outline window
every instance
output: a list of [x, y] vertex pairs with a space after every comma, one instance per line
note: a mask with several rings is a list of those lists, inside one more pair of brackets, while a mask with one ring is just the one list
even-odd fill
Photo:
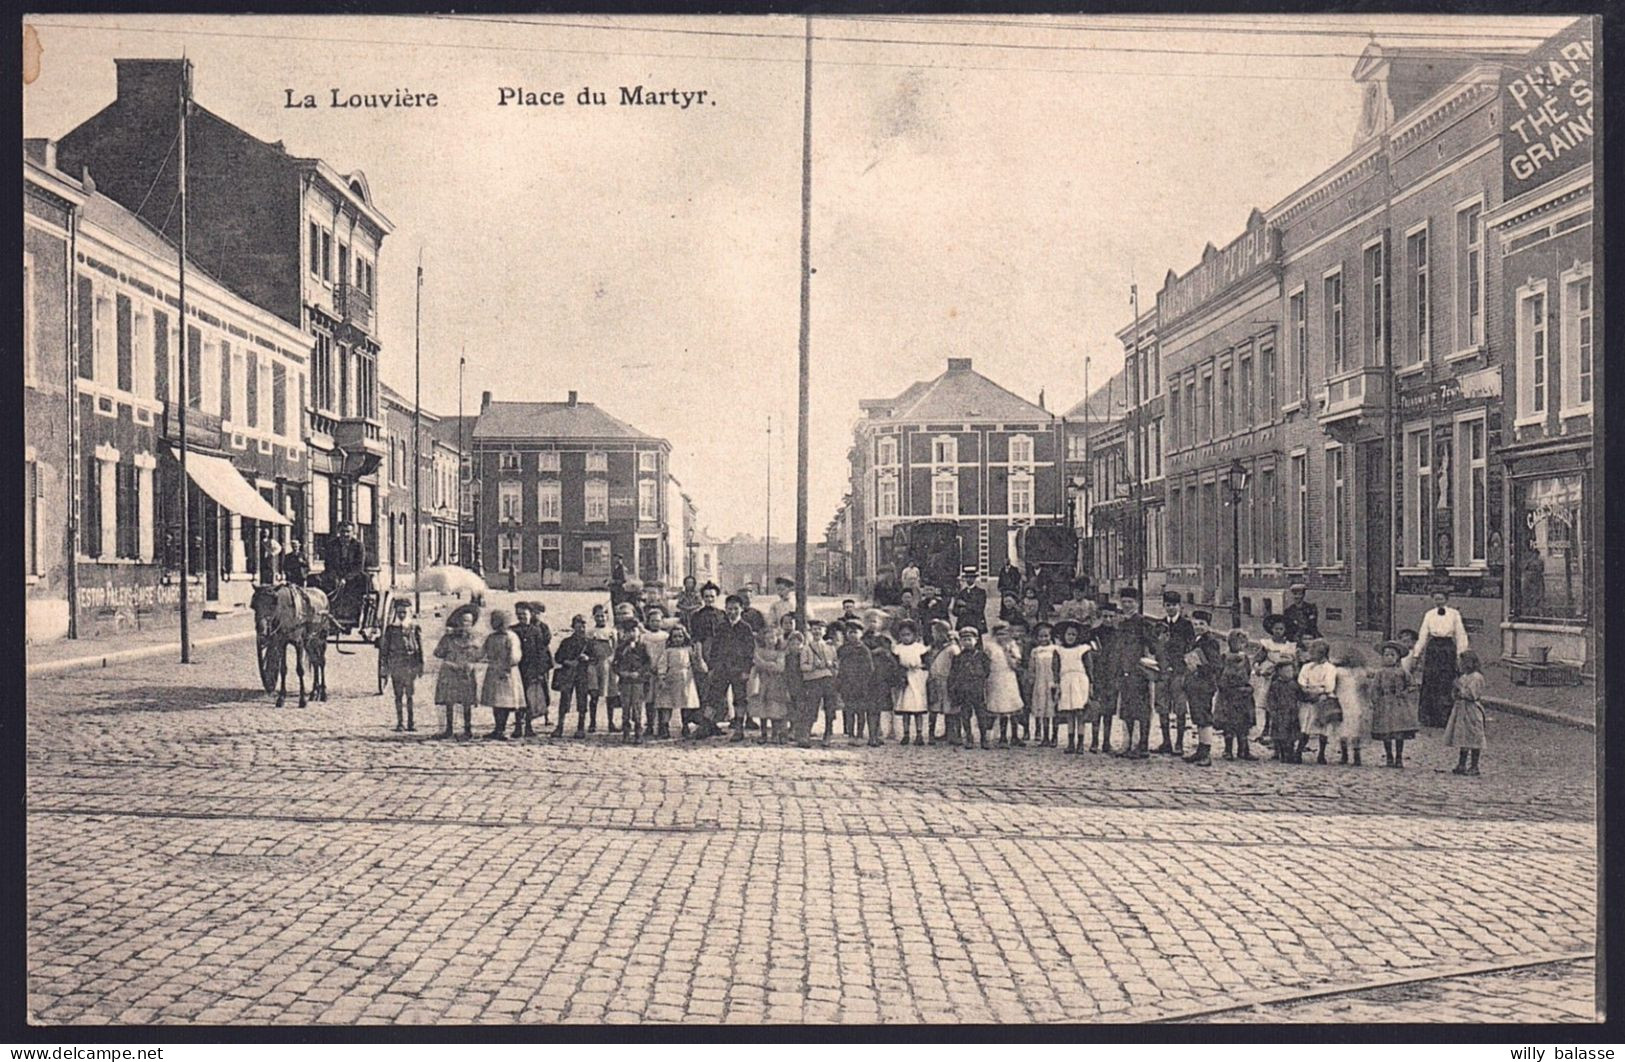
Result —
[[23, 554], [25, 565], [25, 575], [37, 575], [40, 571], [37, 533], [38, 519], [39, 479], [37, 461], [27, 458], [25, 466], [23, 505], [24, 511], [24, 533]]
[[1400, 526], [1405, 563], [1413, 567], [1431, 564], [1432, 462], [1431, 429], [1424, 426], [1405, 432], [1403, 459], [1405, 463], [1404, 495]]
[[586, 471], [590, 473], [596, 472], [607, 473], [607, 453], [600, 451], [592, 451], [587, 454], [586, 461]]
[[1266, 345], [1259, 350], [1259, 378], [1258, 383], [1262, 415], [1261, 420], [1266, 423], [1274, 419], [1274, 411], [1278, 404], [1277, 392], [1276, 353], [1273, 345]]
[[593, 540], [582, 542], [582, 574], [590, 576], [608, 577], [611, 571], [611, 563], [610, 542]]
[[1517, 423], [1536, 423], [1544, 419], [1548, 406], [1549, 388], [1548, 329], [1545, 281], [1519, 290], [1517, 330], [1518, 384]]
[[97, 295], [94, 305], [94, 333], [93, 337], [94, 365], [93, 379], [100, 383], [110, 386], [116, 385], [116, 358], [112, 302], [108, 297]]
[[939, 436], [932, 440], [932, 464], [957, 464], [957, 439], [950, 436]]
[[1034, 442], [1031, 436], [1017, 435], [1010, 438], [1009, 443], [1009, 464], [1032, 464], [1034, 460]]
[[132, 392], [142, 398], [157, 398], [153, 349], [152, 318], [148, 312], [138, 312], [133, 318], [132, 345]]
[[321, 276], [324, 281], [332, 281], [332, 234], [330, 230], [323, 229], [321, 233]]
[[1385, 312], [1384, 297], [1385, 285], [1383, 243], [1379, 240], [1366, 248], [1364, 253], [1367, 299], [1365, 329], [1365, 364], [1374, 366], [1385, 364], [1384, 336]]
[[1482, 202], [1477, 202], [1460, 209], [1456, 213], [1456, 347], [1458, 351], [1478, 347], [1483, 341], [1484, 266], [1482, 214]]
[[510, 481], [499, 482], [499, 520], [503, 523], [518, 523], [522, 521], [522, 497], [521, 486], [518, 482]]
[[638, 470], [642, 472], [657, 472], [658, 453], [654, 451], [640, 451], [638, 455]]
[[1563, 348], [1562, 369], [1562, 414], [1569, 415], [1588, 413], [1592, 410], [1594, 381], [1594, 340], [1592, 279], [1588, 268], [1583, 274], [1564, 274], [1563, 326], [1560, 330]]
[[897, 439], [889, 437], [877, 439], [877, 465], [897, 465], [898, 451]]
[[1295, 566], [1303, 566], [1308, 563], [1309, 511], [1307, 460], [1306, 454], [1298, 453], [1290, 457], [1292, 499], [1291, 504], [1289, 563]]
[[1430, 358], [1429, 309], [1430, 290], [1429, 279], [1429, 253], [1427, 228], [1424, 224], [1420, 229], [1408, 235], [1406, 265], [1408, 272], [1411, 309], [1407, 322], [1407, 349], [1406, 364], [1416, 364]]
[[1214, 405], [1213, 380], [1211, 369], [1202, 375], [1201, 382], [1201, 401], [1198, 413], [1202, 441], [1211, 440], [1214, 435]]
[[899, 492], [897, 478], [892, 474], [881, 474], [878, 481], [877, 490], [876, 517], [894, 517], [898, 515], [898, 504]]
[[1198, 443], [1197, 430], [1197, 393], [1195, 369], [1185, 374], [1185, 384], [1186, 406], [1185, 413], [1186, 421], [1183, 438], [1185, 446], [1193, 447]]
[[273, 433], [281, 438], [287, 436], [287, 377], [285, 365], [277, 364], [272, 367], [271, 396], [271, 425]]
[[1239, 390], [1237, 407], [1238, 415], [1238, 425], [1243, 428], [1251, 428], [1254, 424], [1254, 366], [1252, 352], [1248, 350], [1241, 353], [1238, 359], [1238, 372]]
[[331, 339], [327, 334], [318, 332], [313, 350], [312, 367], [313, 404], [320, 410], [331, 412], [334, 408], [333, 387], [333, 369]]
[[538, 537], [538, 548], [540, 568], [543, 572], [562, 570], [562, 560], [561, 536], [556, 534], [545, 534]]
[[233, 352], [230, 365], [231, 393], [231, 407], [233, 419], [240, 417], [253, 424], [256, 418], [254, 410], [250, 407], [248, 399], [249, 387], [247, 357], [243, 351], [239, 350]]
[[1070, 462], [1077, 462], [1085, 460], [1087, 444], [1085, 435], [1081, 433], [1069, 433], [1066, 437], [1066, 460]]
[[[536, 454], [538, 472], [545, 472], [556, 473], [560, 471], [560, 455], [558, 451], [541, 451]], [[517, 463], [513, 468], [518, 468]], [[517, 460], [517, 454], [513, 455]]]
[[138, 491], [137, 467], [131, 462], [122, 462], [113, 466], [116, 497], [116, 540], [115, 555], [122, 559], [139, 559], [140, 501]]
[[1168, 408], [1172, 414], [1169, 426], [1169, 445], [1171, 450], [1177, 450], [1181, 447], [1180, 430], [1181, 415], [1180, 414], [1181, 390], [1177, 380], [1172, 380], [1169, 385]]
[[557, 522], [562, 520], [562, 500], [560, 483], [556, 480], [539, 481], [537, 486], [538, 506], [537, 521], [542, 522]]
[[316, 222], [312, 221], [308, 223], [309, 233], [309, 269], [312, 274], [319, 277], [321, 273], [321, 231]]
[[1163, 474], [1163, 418], [1157, 417], [1151, 423], [1151, 440], [1149, 450], [1152, 466], [1151, 479], [1161, 478]]
[[932, 480], [932, 516], [956, 516], [958, 512], [958, 479], [956, 474], [937, 474]]
[[1015, 473], [1010, 476], [1008, 483], [1008, 500], [1007, 511], [1010, 516], [1033, 516], [1033, 476], [1025, 473]]
[[1235, 405], [1234, 401], [1232, 367], [1227, 363], [1219, 371], [1219, 395], [1220, 427], [1224, 435], [1230, 435], [1235, 429]]
[[1157, 346], [1153, 345], [1148, 352], [1148, 360], [1150, 367], [1150, 395], [1154, 396], [1161, 393], [1162, 384], [1160, 366], [1160, 352]]
[[1181, 523], [1183, 508], [1183, 490], [1177, 486], [1169, 492], [1167, 506], [1168, 561], [1175, 564], [1182, 562], [1183, 535]]
[[585, 518], [587, 522], [608, 522], [608, 483], [603, 480], [588, 480], [584, 485]]
[[1481, 413], [1471, 419], [1460, 420], [1457, 425], [1456, 459], [1458, 464], [1455, 486], [1456, 531], [1455, 536], [1457, 564], [1482, 565], [1487, 564], [1487, 456], [1485, 415]]
[[1296, 378], [1293, 396], [1294, 401], [1303, 401], [1307, 396], [1308, 364], [1308, 341], [1306, 292], [1301, 289], [1291, 295], [1289, 302], [1289, 320], [1293, 362]]
[[1581, 474], [1561, 474], [1513, 481], [1511, 494], [1512, 516], [1513, 615], [1518, 618], [1561, 620], [1583, 619], [1589, 615], [1589, 592], [1592, 585], [1590, 550], [1585, 541], [1587, 518], [1584, 495], [1586, 480]]
[[1254, 529], [1253, 542], [1253, 555], [1256, 563], [1271, 564], [1278, 562], [1277, 537], [1275, 531], [1279, 508], [1276, 502], [1275, 472], [1272, 467], [1260, 471], [1257, 486], [1251, 491], [1252, 497], [1253, 518], [1251, 522]]
[[506, 532], [498, 535], [498, 548], [499, 554], [498, 563], [500, 571], [519, 571], [522, 563], [522, 557], [521, 534], [513, 532]]
[[652, 480], [643, 480], [638, 483], [638, 520], [652, 522], [658, 520], [657, 484]]
[[348, 282], [350, 274], [350, 251], [347, 245], [341, 242], [338, 245], [338, 276], [341, 282]]
[[1342, 273], [1338, 271], [1323, 278], [1324, 306], [1324, 318], [1328, 376], [1339, 374], [1346, 368], [1344, 338], [1343, 291]]
[[1339, 444], [1326, 447], [1326, 536], [1325, 563], [1329, 566], [1342, 565], [1346, 559], [1347, 529], [1346, 452]]

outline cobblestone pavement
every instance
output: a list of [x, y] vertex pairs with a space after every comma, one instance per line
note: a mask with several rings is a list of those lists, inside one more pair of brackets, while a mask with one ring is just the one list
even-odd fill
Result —
[[[258, 689], [249, 645], [215, 646], [188, 669], [160, 659], [37, 680], [28, 689], [29, 1006], [36, 1022], [982, 1022], [1158, 1020], [1291, 993], [1591, 952], [1595, 925], [1594, 757], [1590, 734], [1513, 716], [1493, 717], [1482, 779], [1455, 778], [1436, 736], [1413, 744], [1408, 770], [1219, 763], [1209, 770], [1032, 749], [964, 753], [944, 747], [800, 749], [716, 744], [433, 740], [432, 708], [420, 713], [418, 733], [395, 733], [387, 699], [373, 696], [371, 650], [331, 657], [332, 702], [277, 711]], [[1372, 994], [1307, 1001], [1291, 1014], [1367, 1020], [1386, 1007], [1453, 1021], [1504, 1015], [1564, 1021], [1592, 1011], [1592, 983], [1583, 973], [1538, 984], [1530, 972], [1434, 982], [1395, 1003]]]

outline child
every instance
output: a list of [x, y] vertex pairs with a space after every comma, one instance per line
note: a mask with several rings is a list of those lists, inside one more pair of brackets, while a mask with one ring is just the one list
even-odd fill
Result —
[[784, 613], [780, 617], [778, 642], [783, 648], [784, 679], [787, 708], [784, 731], [785, 735], [779, 742], [790, 741], [801, 747], [810, 747], [810, 741], [803, 745], [803, 723], [807, 709], [806, 690], [802, 668], [802, 656], [807, 641], [804, 633], [797, 629], [794, 613]]
[[552, 667], [551, 652], [544, 637], [545, 625], [540, 624], [539, 603], [519, 602], [515, 606], [515, 624], [513, 630], [519, 641], [521, 649], [519, 673], [525, 695], [525, 706], [515, 714], [512, 737], [534, 736], [533, 720], [540, 717], [545, 727], [548, 702], [546, 683], [547, 673]]
[[[865, 646], [870, 650], [876, 678], [885, 695], [880, 699], [882, 718], [886, 725], [888, 739], [896, 739], [895, 717], [891, 710], [893, 688], [889, 678], [898, 669], [895, 655], [891, 651], [893, 640], [883, 629], [887, 616], [883, 610], [871, 608], [864, 613], [865, 630], [862, 639]], [[861, 718], [862, 725], [867, 725], [867, 712]]]
[[700, 706], [694, 677], [700, 649], [691, 644], [687, 629], [680, 624], [671, 629], [659, 657], [655, 661], [655, 710], [657, 714], [657, 737], [670, 738], [669, 726], [674, 711], [679, 712], [680, 732], [687, 738], [687, 723], [682, 721]]
[[[592, 606], [593, 626], [587, 630], [587, 647], [592, 661], [588, 672], [587, 733], [595, 733], [599, 701], [603, 700], [606, 716], [606, 731], [616, 731], [613, 710], [608, 699], [612, 691], [611, 661], [616, 643], [615, 630], [608, 622], [608, 612], [602, 604]], [[582, 736], [578, 727], [577, 737]]]
[[949, 624], [937, 618], [930, 623], [931, 650], [927, 658], [928, 690], [928, 744], [936, 743], [936, 723], [939, 715], [944, 716], [944, 740], [957, 745], [957, 716], [947, 690], [953, 658], [957, 651]]
[[620, 629], [611, 660], [617, 690], [621, 699], [622, 713], [620, 730], [622, 743], [641, 744], [643, 735], [642, 719], [644, 706], [647, 700], [646, 686], [652, 675], [653, 667], [649, 651], [635, 616], [623, 615], [620, 620]]
[[754, 708], [754, 714], [762, 723], [761, 743], [765, 745], [774, 739], [784, 742], [790, 707], [784, 675], [784, 649], [774, 628], [766, 627], [757, 634], [752, 666], [749, 702]]
[[[1083, 640], [1084, 628], [1078, 620], [1061, 620], [1059, 625], [1061, 645], [1053, 650], [1049, 673], [1057, 712], [1062, 716], [1074, 720], [1089, 719], [1096, 724], [1096, 734], [1098, 738], [1098, 715], [1091, 716], [1090, 705], [1092, 691], [1087, 658], [1094, 650], [1095, 646]], [[1077, 723], [1073, 722], [1071, 730], [1077, 732]], [[1038, 686], [1035, 681], [1035, 701]], [[1075, 743], [1081, 748], [1081, 740]], [[1035, 711], [1040, 709], [1035, 702]]]
[[1011, 733], [1011, 720], [1021, 712], [1023, 706], [1017, 676], [1019, 660], [1014, 647], [1010, 627], [1000, 624], [993, 629], [994, 645], [987, 653], [989, 668], [987, 684], [986, 711], [988, 715], [997, 719], [999, 726], [999, 747], [1004, 748], [1025, 745], [1019, 736]]
[[396, 718], [395, 731], [415, 731], [414, 710], [414, 694], [416, 681], [424, 672], [424, 663], [421, 634], [410, 616], [410, 602], [404, 598], [396, 598], [391, 605], [391, 620], [384, 630], [378, 644], [380, 672], [389, 679], [394, 694]]
[[1238, 628], [1230, 631], [1227, 637], [1227, 651], [1223, 657], [1219, 674], [1214, 723], [1224, 737], [1223, 757], [1226, 761], [1235, 759], [1250, 760], [1256, 758], [1251, 754], [1248, 742], [1256, 711], [1252, 681], [1252, 657], [1246, 632]]
[[1451, 773], [1476, 777], [1480, 774], [1479, 764], [1480, 754], [1486, 743], [1486, 718], [1482, 697], [1485, 682], [1478, 653], [1467, 649], [1458, 656], [1459, 674], [1453, 685], [1453, 706], [1444, 733], [1444, 744], [1459, 748], [1458, 764]]
[[844, 640], [837, 652], [836, 684], [845, 715], [846, 729], [850, 745], [855, 745], [864, 738], [866, 716], [874, 706], [873, 719], [877, 727], [870, 730], [870, 746], [878, 743], [873, 737], [878, 734], [878, 702], [874, 696], [877, 681], [874, 671], [874, 661], [869, 649], [863, 642], [864, 628], [855, 621], [844, 625]]
[[525, 700], [518, 670], [521, 653], [521, 646], [517, 635], [509, 629], [509, 618], [506, 612], [498, 609], [491, 612], [489, 621], [492, 633], [485, 640], [482, 655], [487, 664], [481, 687], [481, 704], [493, 708], [494, 729], [487, 735], [488, 739], [506, 740], [508, 736], [506, 727], [510, 713], [524, 709]]
[[924, 745], [923, 724], [928, 706], [927, 684], [928, 678], [924, 665], [925, 645], [917, 640], [917, 628], [913, 621], [906, 620], [898, 625], [898, 643], [893, 646], [893, 652], [904, 671], [903, 683], [894, 694], [893, 713], [902, 720], [902, 735], [899, 744], [908, 744], [911, 720], [915, 723], [914, 745]]
[[1211, 752], [1213, 741], [1213, 705], [1217, 692], [1217, 680], [1222, 667], [1224, 648], [1210, 627], [1212, 617], [1210, 611], [1198, 609], [1192, 613], [1192, 625], [1197, 637], [1186, 655], [1187, 668], [1184, 691], [1191, 719], [1197, 728], [1197, 747], [1194, 753], [1183, 758], [1185, 762], [1200, 767], [1211, 766]]
[[836, 647], [825, 639], [824, 624], [820, 620], [809, 619], [806, 643], [801, 651], [800, 666], [802, 693], [805, 703], [801, 734], [805, 746], [810, 744], [810, 729], [821, 713], [824, 721], [822, 743], [826, 748], [830, 744], [835, 726], [837, 704], [835, 681], [838, 665]]
[[446, 706], [445, 739], [454, 737], [453, 721], [455, 709], [461, 705], [464, 738], [472, 737], [471, 722], [472, 707], [479, 699], [474, 666], [481, 658], [481, 647], [473, 632], [475, 611], [465, 606], [454, 610], [447, 618], [447, 627], [434, 652], [434, 656], [442, 661], [437, 679], [435, 695], [436, 703]]
[[1285, 638], [1289, 626], [1283, 615], [1275, 614], [1264, 619], [1264, 626], [1267, 633], [1260, 646], [1256, 670], [1268, 683], [1266, 695], [1267, 724], [1275, 761], [1285, 763], [1301, 763], [1299, 714], [1296, 657], [1296, 645]]
[[989, 673], [989, 657], [981, 648], [979, 631], [967, 625], [959, 631], [959, 648], [950, 665], [949, 696], [955, 708], [962, 734], [962, 746], [969, 749], [972, 744], [972, 718], [980, 727], [980, 748], [988, 749], [988, 734], [991, 724], [986, 712], [986, 691]]
[[[1090, 671], [1091, 687], [1088, 707], [1076, 716], [1072, 728], [1077, 737], [1076, 749], [1083, 751], [1081, 726], [1086, 723], [1090, 726], [1090, 752], [1112, 755], [1112, 736], [1117, 706], [1117, 685], [1119, 676], [1115, 666], [1117, 659], [1117, 623], [1122, 614], [1117, 605], [1107, 600], [1101, 607], [1090, 641], [1096, 648], [1085, 659]], [[1069, 736], [1069, 752], [1073, 746]]]
[[1414, 739], [1420, 726], [1418, 707], [1409, 694], [1409, 677], [1401, 664], [1410, 648], [1397, 640], [1382, 642], [1378, 647], [1382, 662], [1382, 666], [1367, 675], [1366, 699], [1370, 707], [1372, 736], [1384, 743], [1384, 766], [1403, 769], [1404, 741]]
[[1334, 686], [1334, 694], [1342, 713], [1341, 719], [1334, 727], [1339, 744], [1340, 765], [1361, 767], [1361, 750], [1364, 739], [1370, 736], [1370, 716], [1364, 690], [1366, 684], [1367, 670], [1365, 658], [1357, 649], [1350, 648], [1338, 658]]
[[[649, 654], [652, 664], [657, 664], [663, 656], [670, 633], [664, 606], [652, 601], [644, 605], [640, 635]], [[651, 737], [670, 737], [669, 733], [660, 733], [657, 727], [656, 686], [651, 669], [651, 674], [644, 683], [646, 693], [644, 721], [644, 733]]]
[[571, 633], [562, 641], [554, 658], [556, 669], [553, 674], [552, 685], [560, 694], [560, 709], [557, 722], [552, 732], [553, 738], [560, 738], [573, 700], [577, 711], [577, 726], [574, 736], [579, 739], [585, 736], [585, 727], [595, 668], [585, 617], [577, 613], [571, 620]]
[[[1038, 724], [1040, 745], [1046, 747], [1055, 747], [1062, 715], [1057, 714], [1061, 691], [1059, 683], [1060, 667], [1057, 649], [1052, 640], [1053, 627], [1048, 623], [1040, 622], [1034, 630], [1034, 646], [1029, 655], [1031, 682], [1030, 704], [1033, 717]], [[1075, 723], [1070, 727], [1068, 751], [1074, 751], [1076, 728]], [[1059, 707], [1059, 712], [1065, 713], [1073, 709]]]
[[1297, 750], [1300, 759], [1307, 749], [1310, 736], [1318, 739], [1317, 765], [1327, 765], [1326, 752], [1329, 737], [1341, 721], [1341, 708], [1335, 697], [1336, 666], [1329, 661], [1330, 646], [1323, 638], [1307, 639], [1303, 645], [1309, 659], [1298, 670], [1297, 682], [1303, 696], [1299, 714], [1300, 735]]

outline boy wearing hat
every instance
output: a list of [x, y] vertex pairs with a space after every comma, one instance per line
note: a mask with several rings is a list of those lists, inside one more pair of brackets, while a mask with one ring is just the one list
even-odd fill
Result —
[[533, 721], [539, 717], [545, 726], [549, 699], [547, 689], [547, 679], [553, 663], [549, 645], [551, 632], [540, 622], [540, 613], [544, 608], [539, 602], [520, 601], [515, 604], [515, 623], [513, 630], [520, 643], [519, 676], [525, 692], [525, 706], [515, 714], [512, 737], [534, 736]]
[[388, 678], [394, 694], [396, 717], [395, 731], [416, 731], [413, 717], [415, 682], [424, 672], [424, 664], [421, 634], [410, 616], [410, 602], [404, 597], [397, 597], [392, 601], [390, 619], [378, 642], [380, 671]]
[[1125, 723], [1126, 739], [1121, 758], [1144, 759], [1149, 757], [1149, 728], [1151, 712], [1151, 679], [1141, 661], [1157, 656], [1158, 640], [1155, 622], [1141, 612], [1139, 594], [1133, 586], [1125, 586], [1118, 593], [1123, 618], [1118, 623], [1113, 667], [1119, 696], [1118, 713]]
[[1191, 718], [1197, 729], [1197, 747], [1194, 753], [1185, 757], [1184, 761], [1195, 766], [1211, 766], [1211, 752], [1213, 743], [1214, 699], [1217, 693], [1218, 678], [1223, 666], [1224, 646], [1210, 628], [1211, 612], [1204, 610], [1195, 610], [1190, 617], [1195, 637], [1188, 654], [1184, 691]]
[[[1191, 620], [1182, 614], [1182, 598], [1174, 590], [1163, 593], [1164, 617], [1157, 625], [1159, 648], [1156, 654], [1160, 676], [1157, 686], [1157, 709], [1162, 744], [1154, 751], [1168, 755], [1183, 754], [1184, 734], [1188, 708], [1185, 686], [1188, 670], [1186, 656], [1196, 641], [1196, 632]], [[1170, 739], [1170, 718], [1177, 724]]]
[[1289, 588], [1289, 601], [1282, 613], [1288, 622], [1287, 639], [1300, 643], [1306, 639], [1317, 639], [1321, 637], [1318, 621], [1318, 607], [1306, 600], [1307, 586], [1302, 583], [1294, 583]]
[[743, 597], [736, 594], [727, 596], [725, 603], [725, 623], [701, 653], [709, 669], [710, 704], [707, 718], [703, 722], [702, 736], [711, 736], [720, 732], [716, 724], [729, 716], [728, 700], [731, 691], [733, 719], [731, 741], [743, 742], [746, 722], [748, 678], [754, 662], [756, 643], [754, 630], [745, 617]]

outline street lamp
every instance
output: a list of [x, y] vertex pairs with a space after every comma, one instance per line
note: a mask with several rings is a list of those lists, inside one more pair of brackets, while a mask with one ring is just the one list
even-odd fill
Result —
[[1229, 492], [1232, 512], [1232, 628], [1239, 628], [1241, 624], [1240, 613], [1240, 562], [1239, 539], [1239, 515], [1242, 496], [1246, 489], [1249, 477], [1248, 468], [1236, 457], [1231, 463], [1225, 475], [1225, 484]]

